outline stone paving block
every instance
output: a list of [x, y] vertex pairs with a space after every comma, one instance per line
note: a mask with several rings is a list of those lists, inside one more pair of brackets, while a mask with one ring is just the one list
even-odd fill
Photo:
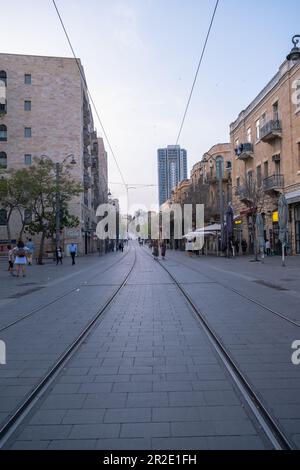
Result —
[[81, 385], [72, 383], [66, 384], [68, 383], [64, 384], [55, 384], [51, 391], [54, 394], [76, 394], [78, 391]]
[[206, 437], [191, 437], [177, 438], [173, 437], [171, 438], [152, 438], [152, 448], [156, 450], [169, 450], [171, 451], [175, 449], [178, 450], [208, 450], [208, 442]]
[[170, 392], [169, 394], [169, 398], [170, 406], [184, 406], [182, 407], [191, 406], [198, 406], [205, 405], [204, 392], [195, 391], [193, 392]]
[[50, 409], [54, 410], [65, 409], [65, 410], [70, 409], [75, 409], [82, 408], [86, 398], [86, 395], [82, 394], [66, 395], [67, 394], [61, 395], [52, 395], [50, 394], [41, 405], [41, 409]]
[[98, 383], [93, 383], [81, 384], [79, 389], [79, 393], [89, 394], [102, 393], [102, 392], [107, 393], [111, 391], [113, 386], [113, 383], [107, 382], [96, 382]]
[[157, 382], [165, 380], [166, 376], [165, 374], [136, 374], [138, 375], [132, 374], [130, 377], [130, 381], [133, 382], [147, 382], [145, 381], [153, 382]]
[[82, 424], [74, 425], [68, 439], [88, 439], [117, 438], [120, 433], [120, 424], [113, 424], [109, 423], [101, 424]]
[[103, 409], [83, 409], [79, 410], [68, 410], [65, 414], [63, 420], [63, 424], [89, 424], [102, 423], [104, 418], [105, 410]]
[[170, 427], [169, 423], [131, 423], [127, 424], [122, 424], [120, 438], [135, 438], [144, 437], [148, 438], [155, 437], [166, 437], [170, 436]]
[[88, 394], [83, 406], [84, 409], [115, 408], [121, 408], [125, 407], [126, 402], [127, 398], [127, 393], [100, 393], [96, 394]]
[[121, 374], [123, 375], [96, 375], [94, 381], [95, 383], [102, 382], [111, 382], [116, 383], [120, 382], [121, 383], [130, 381], [130, 375], [126, 375]]
[[17, 440], [11, 445], [10, 450], [44, 450], [48, 449], [48, 447], [51, 441], [44, 440], [38, 441], [23, 441]]
[[59, 440], [65, 439], [69, 436], [72, 426], [68, 425], [63, 425], [34, 425], [26, 426], [23, 430], [18, 437], [19, 440], [24, 441], [31, 441], [52, 440], [54, 439]]
[[191, 391], [193, 390], [191, 382], [187, 381], [163, 381], [159, 382], [154, 382], [153, 385], [153, 391], [163, 392], [180, 391]]
[[63, 410], [39, 410], [34, 413], [34, 414], [32, 418], [29, 422], [30, 425], [51, 425], [58, 424], [62, 423], [63, 418], [67, 411]]
[[164, 406], [168, 406], [168, 397], [167, 393], [163, 392], [147, 392], [145, 393], [128, 393], [127, 407], [145, 407]]
[[219, 421], [221, 420], [246, 419], [247, 415], [244, 409], [238, 406], [193, 406], [189, 405], [184, 407], [154, 407], [152, 411], [152, 419], [154, 422], [159, 421], [165, 422], [178, 421], [210, 420], [209, 421], [215, 420]]
[[203, 394], [205, 402], [209, 405], [240, 405], [240, 401], [237, 397], [235, 393], [232, 391], [218, 391], [211, 390], [209, 391], [203, 391]]
[[135, 450], [147, 450], [151, 449], [151, 439], [140, 438], [138, 439], [102, 439], [97, 441], [96, 446], [96, 450], [122, 450], [126, 451]]
[[151, 392], [153, 387], [151, 382], [147, 381], [149, 382], [134, 382], [114, 383], [113, 386], [112, 391], [115, 392]]
[[123, 409], [107, 409], [104, 418], [104, 422], [111, 423], [130, 423], [151, 422], [151, 408], [125, 408]]
[[259, 437], [255, 436], [217, 436], [215, 437], [207, 437], [208, 445], [207, 449], [212, 450], [266, 450], [267, 448]]
[[81, 439], [79, 440], [69, 440], [59, 441], [55, 440], [51, 441], [47, 449], [48, 450], [81, 450], [95, 450], [97, 441], [92, 439]]

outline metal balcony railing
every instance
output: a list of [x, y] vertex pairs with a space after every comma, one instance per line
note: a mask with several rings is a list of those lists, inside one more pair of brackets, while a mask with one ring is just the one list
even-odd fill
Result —
[[282, 129], [281, 122], [281, 121], [277, 119], [278, 120], [272, 120], [268, 121], [265, 125], [260, 128], [260, 139], [263, 141], [267, 142], [281, 136]]
[[280, 174], [275, 174], [264, 179], [263, 182], [263, 187], [264, 191], [269, 191], [276, 190], [280, 189], [284, 187], [284, 176]]
[[235, 152], [237, 156], [240, 160], [245, 160], [249, 158], [253, 158], [253, 147], [252, 143], [246, 142], [248, 143], [243, 143], [236, 147]]

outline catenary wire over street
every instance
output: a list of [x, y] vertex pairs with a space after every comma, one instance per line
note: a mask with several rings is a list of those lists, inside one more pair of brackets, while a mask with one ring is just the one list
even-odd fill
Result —
[[103, 134], [105, 138], [114, 160], [117, 168], [122, 180], [122, 183], [127, 189], [127, 185], [114, 151], [110, 142], [110, 140], [106, 131], [103, 123], [94, 100], [88, 87], [86, 81], [85, 77], [83, 73], [81, 65], [75, 53], [75, 51], [71, 41], [65, 25], [55, 0], [52, 0], [55, 9], [61, 24], [74, 58], [75, 60], [81, 76], [83, 84], [89, 97], [101, 127]]
[[199, 72], [204, 56], [212, 28], [220, 0], [217, 0], [214, 9], [212, 17], [210, 23], [209, 27], [204, 44], [196, 72], [191, 89], [183, 116], [178, 134], [176, 141], [176, 145], [179, 145], [178, 144], [182, 131], [190, 104], [193, 93], [197, 80]]

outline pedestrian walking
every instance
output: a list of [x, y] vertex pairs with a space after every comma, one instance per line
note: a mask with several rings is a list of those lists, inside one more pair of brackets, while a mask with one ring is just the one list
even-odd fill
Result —
[[29, 238], [25, 246], [28, 250], [27, 257], [28, 265], [31, 266], [32, 264], [33, 256], [35, 247], [33, 242], [31, 238]]
[[56, 264], [57, 266], [60, 262], [61, 266], [63, 263], [63, 256], [62, 249], [63, 248], [60, 247], [56, 248]]
[[239, 254], [240, 245], [239, 240], [235, 240], [234, 245], [237, 257]]
[[246, 255], [248, 244], [247, 246], [247, 242], [244, 238], [241, 243], [242, 251], [243, 255]]
[[75, 262], [75, 258], [77, 254], [77, 247], [73, 242], [69, 247], [69, 252], [72, 259], [72, 265], [73, 265], [77, 264]]
[[123, 252], [124, 250], [124, 244], [122, 240], [119, 242], [119, 251]]
[[265, 243], [265, 247], [267, 256], [270, 256], [271, 254], [271, 247], [270, 240], [267, 239]]
[[14, 277], [14, 261], [15, 259], [14, 252], [11, 245], [9, 245], [7, 246], [8, 252], [8, 270], [10, 274], [10, 275]]
[[164, 240], [161, 244], [161, 254], [162, 260], [165, 260], [166, 250], [166, 244]]
[[16, 267], [16, 276], [19, 277], [21, 272], [24, 278], [26, 276], [25, 269], [27, 262], [28, 248], [26, 247], [25, 246], [24, 242], [20, 240], [17, 245], [17, 247], [12, 251], [14, 251], [15, 261], [14, 259], [14, 264]]
[[158, 260], [159, 254], [159, 245], [157, 240], [154, 240], [152, 244], [152, 255], [153, 253], [154, 260]]

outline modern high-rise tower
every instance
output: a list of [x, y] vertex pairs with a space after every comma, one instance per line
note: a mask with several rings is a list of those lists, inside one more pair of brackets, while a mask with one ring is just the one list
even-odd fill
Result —
[[159, 205], [161, 206], [165, 201], [171, 197], [172, 190], [183, 180], [187, 178], [187, 152], [185, 149], [181, 149], [179, 145], [173, 146], [162, 149], [158, 149], [158, 170], [159, 192]]

